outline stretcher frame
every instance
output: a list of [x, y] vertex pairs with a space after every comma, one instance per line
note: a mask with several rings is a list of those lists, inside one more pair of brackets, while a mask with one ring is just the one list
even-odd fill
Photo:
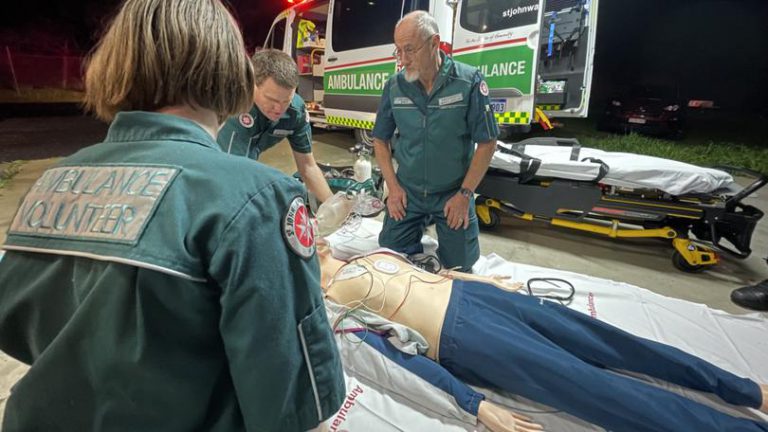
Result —
[[[748, 169], [724, 166], [712, 167], [734, 174], [746, 175], [755, 178], [753, 182], [737, 193], [730, 195], [717, 193], [707, 194], [698, 193], [674, 196], [655, 189], [630, 189], [603, 184], [598, 181], [580, 181], [538, 177], [534, 175], [520, 175], [494, 169], [489, 171], [477, 189], [476, 211], [481, 229], [493, 229], [499, 224], [502, 215], [510, 215], [525, 221], [544, 221], [556, 226], [588, 232], [614, 238], [658, 238], [670, 240], [674, 250], [671, 263], [678, 269], [687, 272], [700, 272], [717, 264], [721, 260], [717, 252], [723, 252], [742, 260], [751, 254], [751, 237], [757, 223], [764, 213], [752, 205], [743, 204], [742, 200], [766, 185], [766, 175]], [[558, 140], [552, 140], [553, 145], [558, 145]], [[564, 144], [573, 145], [572, 139]]]

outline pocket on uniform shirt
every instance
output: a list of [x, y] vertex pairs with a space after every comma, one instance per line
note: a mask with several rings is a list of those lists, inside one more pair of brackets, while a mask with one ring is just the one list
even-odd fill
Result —
[[321, 304], [311, 313], [301, 320], [298, 326], [298, 330], [305, 362], [307, 366], [315, 404], [318, 411], [319, 419], [326, 418], [337, 408], [333, 400], [323, 400], [327, 398], [336, 399], [345, 395], [342, 367], [340, 357], [326, 313], [324, 305]]
[[442, 106], [438, 108], [436, 116], [440, 125], [449, 125], [446, 132], [450, 132], [454, 135], [467, 135], [467, 118], [468, 106], [463, 104], [454, 104], [452, 105]]

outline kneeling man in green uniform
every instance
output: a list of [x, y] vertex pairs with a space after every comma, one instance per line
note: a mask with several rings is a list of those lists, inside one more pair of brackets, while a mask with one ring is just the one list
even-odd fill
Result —
[[[426, 225], [435, 222], [439, 241], [438, 256], [444, 267], [469, 271], [479, 256], [478, 224], [474, 209], [474, 191], [487, 170], [494, 151], [498, 128], [490, 104], [488, 87], [478, 69], [453, 60], [439, 50], [440, 37], [436, 20], [423, 10], [408, 13], [397, 25], [394, 34], [396, 49], [394, 54], [403, 67], [402, 71], [392, 76], [385, 85], [373, 132], [376, 159], [389, 190], [386, 215], [379, 241], [382, 246], [407, 254], [422, 253], [420, 240]], [[396, 173], [392, 161], [393, 150], [389, 143], [398, 130], [393, 154], [399, 165]]]
[[256, 83], [253, 95], [253, 105], [249, 112], [240, 114], [230, 118], [219, 132], [218, 139], [219, 144], [225, 152], [258, 160], [261, 153], [277, 144], [285, 138], [289, 141], [298, 171], [308, 190], [314, 194], [321, 203], [333, 195], [312, 153], [312, 131], [304, 100], [295, 92], [299, 82], [297, 67], [291, 57], [279, 50], [267, 49], [255, 53], [252, 58]]

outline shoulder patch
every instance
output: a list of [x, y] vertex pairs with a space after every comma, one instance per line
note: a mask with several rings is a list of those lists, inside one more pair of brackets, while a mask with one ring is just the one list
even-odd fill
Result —
[[304, 259], [308, 259], [314, 255], [315, 251], [315, 230], [314, 225], [311, 220], [303, 198], [297, 196], [291, 202], [283, 218], [283, 236], [290, 249], [295, 253]]
[[246, 128], [250, 128], [254, 125], [254, 120], [252, 116], [248, 113], [244, 113], [239, 116], [239, 121], [242, 126]]
[[482, 80], [479, 85], [479, 89], [480, 93], [484, 96], [488, 96], [489, 94], [489, 89], [487, 84], [485, 80]]
[[136, 244], [180, 169], [172, 166], [156, 165], [84, 165], [58, 167], [46, 170], [27, 193], [9, 229], [8, 234]]

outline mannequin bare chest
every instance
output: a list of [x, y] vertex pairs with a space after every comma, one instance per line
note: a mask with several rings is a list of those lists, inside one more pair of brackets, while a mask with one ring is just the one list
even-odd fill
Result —
[[363, 309], [412, 328], [422, 334], [427, 340], [430, 346], [427, 356], [434, 359], [437, 355], [440, 333], [446, 310], [450, 299], [452, 280], [439, 275], [423, 272], [396, 255], [377, 253], [352, 261], [341, 268], [332, 279], [326, 294], [332, 300], [347, 307]]

